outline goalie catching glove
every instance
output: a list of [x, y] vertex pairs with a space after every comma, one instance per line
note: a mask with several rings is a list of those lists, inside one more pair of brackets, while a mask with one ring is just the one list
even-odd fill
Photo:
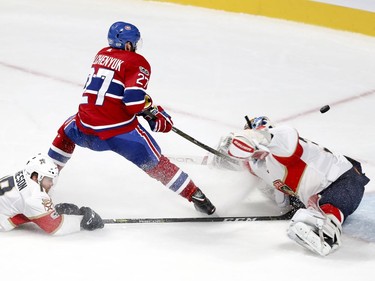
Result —
[[99, 229], [104, 227], [104, 224], [100, 216], [94, 211], [91, 208], [87, 207], [83, 207], [79, 208], [79, 207], [73, 204], [67, 203], [61, 203], [54, 206], [58, 214], [63, 215], [63, 214], [68, 215], [79, 215], [83, 216], [80, 225], [83, 229], [88, 230], [92, 230]]
[[161, 132], [165, 133], [171, 131], [173, 126], [173, 122], [170, 115], [160, 106], [154, 106], [147, 109], [148, 113], [144, 112], [143, 111], [142, 115], [149, 124], [150, 127], [152, 131], [157, 132]]

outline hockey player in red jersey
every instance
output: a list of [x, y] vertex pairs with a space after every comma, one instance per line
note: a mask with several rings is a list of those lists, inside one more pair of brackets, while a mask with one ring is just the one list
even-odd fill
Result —
[[[370, 181], [362, 172], [362, 168], [360, 163], [348, 157], [334, 153], [306, 139], [300, 137], [294, 128], [287, 126], [273, 126], [267, 117], [259, 117], [253, 119], [245, 126], [245, 130], [230, 134], [219, 148], [221, 152], [225, 152], [236, 159], [242, 160], [249, 171], [261, 179], [269, 186], [273, 186], [277, 192], [285, 194], [285, 198], [298, 198], [307, 208], [298, 209], [291, 220], [288, 231], [288, 236], [301, 245], [314, 252], [324, 256], [337, 249], [341, 244], [342, 222], [356, 210], [362, 199], [365, 185]], [[216, 164], [220, 164], [223, 160], [215, 158]]]
[[91, 208], [85, 207], [78, 208], [75, 204], [65, 203], [54, 205], [48, 194], [50, 190], [55, 184], [58, 178], [59, 171], [57, 165], [47, 156], [39, 154], [27, 162], [25, 168], [11, 175], [6, 176], [0, 179], [0, 231], [9, 231], [25, 223], [33, 222], [47, 233], [54, 235], [62, 235], [74, 232], [80, 231], [81, 229], [92, 230], [105, 227], [102, 220]]
[[[61, 169], [71, 157], [76, 145], [96, 151], [110, 150], [119, 154], [136, 165], [150, 176], [161, 182], [165, 186], [193, 203], [197, 210], [210, 215], [215, 212], [215, 207], [184, 171], [169, 161], [161, 152], [160, 148], [154, 139], [144, 127], [139, 123], [138, 118], [143, 117], [147, 120], [152, 131], [167, 133], [172, 129], [173, 123], [171, 118], [161, 106], [154, 105], [150, 96], [146, 92], [152, 70], [147, 60], [135, 51], [141, 38], [140, 33], [136, 26], [123, 22], [115, 22], [110, 28], [108, 34], [109, 47], [102, 48], [94, 58], [91, 70], [87, 80], [77, 114], [71, 117], [60, 127], [49, 151], [49, 155]], [[147, 109], [152, 112], [155, 118], [151, 118], [143, 112]]]

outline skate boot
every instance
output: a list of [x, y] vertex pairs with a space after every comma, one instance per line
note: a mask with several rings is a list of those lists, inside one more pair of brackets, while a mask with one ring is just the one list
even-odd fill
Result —
[[202, 191], [198, 188], [194, 194], [192, 195], [191, 200], [194, 204], [195, 209], [200, 212], [205, 213], [209, 215], [213, 214], [215, 212], [216, 208], [205, 195]]

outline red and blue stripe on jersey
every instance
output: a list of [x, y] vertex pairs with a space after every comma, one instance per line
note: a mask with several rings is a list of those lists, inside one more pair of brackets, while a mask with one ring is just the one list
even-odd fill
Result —
[[102, 139], [107, 139], [116, 135], [128, 132], [134, 129], [139, 124], [136, 115], [144, 109], [146, 91], [151, 72], [150, 65], [144, 57], [136, 53], [107, 47], [99, 51], [94, 60], [91, 73], [88, 77], [77, 116], [77, 125], [82, 132], [89, 134], [96, 135]]

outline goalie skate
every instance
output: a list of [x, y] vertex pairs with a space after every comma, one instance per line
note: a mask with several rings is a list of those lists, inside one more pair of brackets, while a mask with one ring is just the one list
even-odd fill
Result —
[[326, 256], [327, 255], [336, 249], [335, 244], [331, 247], [324, 239], [323, 234], [321, 235], [317, 234], [321, 231], [314, 227], [306, 224], [302, 222], [297, 222], [289, 228], [288, 232], [288, 236], [302, 246], [322, 256]]

